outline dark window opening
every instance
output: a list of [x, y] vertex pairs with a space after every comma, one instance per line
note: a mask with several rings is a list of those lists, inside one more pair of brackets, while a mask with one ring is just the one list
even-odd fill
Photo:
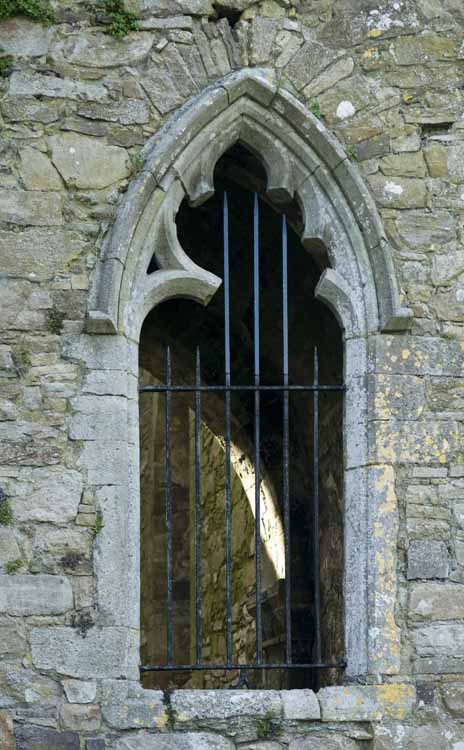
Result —
[[[343, 347], [341, 330], [331, 312], [313, 296], [326, 257], [315, 242], [315, 253], [305, 251], [300, 242], [301, 218], [297, 205], [271, 206], [265, 196], [265, 174], [259, 162], [243, 147], [235, 146], [219, 161], [215, 174], [215, 195], [199, 208], [190, 208], [185, 200], [177, 216], [178, 239], [186, 252], [198, 265], [224, 278], [223, 227], [223, 194], [228, 196], [230, 335], [230, 381], [233, 386], [255, 386], [256, 302], [254, 279], [254, 194], [259, 195], [259, 385], [275, 389], [230, 391], [230, 435], [227, 430], [225, 383], [224, 283], [206, 308], [186, 299], [174, 299], [155, 307], [144, 322], [140, 344], [140, 384], [160, 388], [166, 383], [166, 353], [169, 349], [172, 384], [191, 387], [198, 383], [218, 389], [204, 391], [146, 392], [140, 394], [141, 484], [141, 664], [157, 668], [142, 672], [143, 686], [217, 688], [245, 684], [263, 688], [317, 687], [341, 681], [341, 668], [293, 668], [299, 664], [341, 664], [343, 660], [343, 391], [339, 388], [316, 391], [295, 388], [314, 383], [316, 350], [320, 385], [334, 387], [343, 383]], [[287, 222], [288, 383], [293, 390], [282, 391], [285, 329], [282, 236], [283, 214]], [[230, 502], [230, 547], [227, 546], [226, 519], [227, 494]], [[251, 664], [247, 672], [223, 668], [229, 665]], [[289, 668], [267, 669], [253, 667], [260, 666], [293, 663]], [[256, 488], [258, 483], [260, 523], [256, 524]], [[199, 669], [175, 670], [179, 665], [203, 667]], [[169, 438], [166, 442], [166, 411], [169, 418]], [[166, 512], [167, 483], [171, 513]]]
[[229, 24], [232, 30], [239, 21], [243, 12], [239, 9], [218, 7], [214, 2], [213, 6], [216, 12], [216, 14], [213, 20], [220, 20], [223, 18], [225, 18]]

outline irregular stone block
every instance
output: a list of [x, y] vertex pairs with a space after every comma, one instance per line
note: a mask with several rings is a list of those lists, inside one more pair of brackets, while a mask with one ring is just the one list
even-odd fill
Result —
[[33, 521], [63, 524], [73, 520], [77, 513], [82, 493], [83, 479], [79, 472], [60, 467], [58, 471], [53, 468], [36, 468], [31, 471], [30, 480], [18, 486], [17, 492], [11, 501], [15, 517], [20, 521]]
[[420, 579], [441, 579], [448, 578], [449, 574], [449, 555], [447, 547], [445, 543], [441, 541], [427, 540], [414, 540], [410, 542], [408, 553], [408, 562], [407, 577], [409, 580]]
[[16, 534], [14, 529], [0, 526], [0, 566], [4, 566], [9, 562], [16, 561], [21, 558], [21, 551], [16, 538]]
[[312, 690], [290, 690], [281, 692], [284, 718], [291, 720], [316, 720], [320, 719], [320, 708], [319, 703], [315, 694]]
[[397, 720], [401, 720], [412, 714], [415, 708], [416, 702], [416, 690], [414, 684], [394, 683], [378, 685], [373, 688], [376, 699], [381, 709], [384, 718], [387, 717]]
[[445, 673], [458, 673], [464, 670], [464, 623], [433, 623], [413, 631], [413, 640], [415, 644], [417, 656], [416, 665], [416, 670], [422, 674]]
[[103, 750], [107, 747], [106, 742], [104, 739], [100, 739], [96, 738], [97, 739], [87, 739], [85, 742], [85, 750]]
[[68, 579], [60, 576], [40, 575], [19, 575], [9, 576], [0, 576], [0, 612], [16, 616], [47, 615], [61, 614], [71, 609], [73, 605], [72, 588]]
[[28, 71], [20, 72], [15, 70], [10, 78], [10, 85], [9, 92], [11, 96], [31, 97], [36, 96], [44, 96], [54, 98], [61, 98], [75, 100], [83, 99], [93, 101], [105, 101], [108, 97], [108, 91], [102, 83], [78, 81], [39, 74]]
[[305, 737], [301, 737], [291, 740], [289, 746], [289, 750], [323, 750], [350, 750], [359, 750], [360, 746], [356, 740], [343, 736], [338, 736], [333, 733], [327, 734], [319, 733]]
[[52, 34], [52, 30], [41, 24], [29, 19], [16, 16], [3, 21], [0, 25], [0, 36], [2, 52], [18, 57], [38, 57], [47, 54]]
[[13, 723], [9, 715], [3, 712], [0, 712], [0, 747], [4, 750], [15, 750], [15, 744], [13, 734]]
[[414, 464], [419, 462], [444, 464], [455, 458], [460, 448], [461, 440], [458, 423], [443, 421], [439, 422], [429, 420], [420, 422], [395, 420], [373, 422], [370, 426], [370, 449], [372, 458], [379, 463], [397, 463]]
[[21, 163], [20, 170], [21, 179], [28, 190], [50, 191], [60, 190], [63, 186], [59, 176], [49, 159], [46, 155], [37, 149], [30, 147], [24, 147], [20, 154]]
[[72, 732], [59, 732], [45, 727], [35, 726], [23, 726], [19, 725], [15, 727], [16, 750], [79, 750], [80, 745], [79, 734]]
[[137, 632], [122, 628], [91, 628], [84, 639], [74, 628], [64, 627], [33, 628], [31, 636], [32, 661], [38, 669], [52, 670], [65, 675], [83, 679], [121, 677], [138, 678], [138, 639]]
[[26, 642], [24, 634], [20, 630], [17, 625], [5, 625], [0, 627], [0, 656], [5, 657], [20, 657], [24, 656], [26, 648]]
[[63, 687], [67, 698], [70, 703], [86, 704], [94, 702], [96, 695], [96, 683], [94, 682], [70, 679], [63, 679]]
[[330, 687], [321, 689], [318, 694], [318, 698], [321, 706], [322, 721], [380, 721], [382, 717], [382, 711], [376, 699], [375, 691], [368, 687], [348, 686], [346, 687]]
[[457, 584], [429, 583], [412, 584], [409, 605], [409, 619], [413, 622], [421, 622], [440, 621], [460, 619], [464, 618], [464, 585]]
[[427, 188], [424, 181], [416, 178], [403, 178], [395, 177], [389, 178], [377, 175], [369, 176], [369, 183], [375, 198], [379, 205], [384, 208], [410, 209], [419, 208], [423, 208], [427, 206]]
[[450, 684], [446, 684], [442, 686], [441, 691], [442, 698], [447, 710], [454, 716], [461, 719], [464, 715], [464, 683], [452, 683]]
[[102, 693], [103, 701], [102, 706], [103, 716], [110, 726], [121, 729], [136, 728], [148, 728], [162, 730], [168, 725], [168, 718], [162, 691], [143, 689], [139, 682], [114, 680], [110, 680], [103, 682]]
[[282, 710], [281, 694], [276, 690], [260, 691], [222, 690], [218, 692], [213, 690], [192, 691], [188, 690], [173, 691], [171, 698], [171, 705], [177, 716], [179, 723], [196, 720], [215, 719], [225, 719], [238, 716], [263, 717], [269, 718], [281, 716]]
[[67, 133], [57, 136], [50, 136], [49, 141], [52, 152], [52, 161], [68, 186], [80, 188], [92, 188], [101, 189], [126, 178], [130, 173], [130, 160], [125, 150], [115, 146], [108, 146], [95, 139], [71, 133]]
[[84, 103], [79, 106], [78, 111], [78, 115], [91, 119], [108, 121], [113, 122], [118, 122], [123, 125], [140, 124], [144, 124], [148, 122], [150, 118], [150, 111], [146, 102], [140, 99], [129, 98], [113, 103], [99, 104], [101, 103]]
[[201, 732], [193, 733], [155, 734], [142, 732], [117, 739], [114, 745], [114, 750], [234, 750], [235, 746], [233, 742], [229, 739], [216, 734], [209, 734]]
[[61, 198], [54, 193], [40, 192], [31, 192], [19, 190], [6, 190], [0, 189], [0, 221], [3, 221], [24, 226], [30, 225], [35, 226], [58, 226], [63, 224], [62, 207]]
[[154, 38], [152, 34], [132, 32], [122, 39], [115, 39], [102, 32], [89, 32], [80, 30], [77, 34], [69, 35], [63, 40], [59, 40], [53, 47], [51, 51], [51, 58], [56, 61], [64, 61], [72, 64], [95, 68], [116, 67], [126, 65], [134, 65], [146, 58], [152, 46]]
[[119, 440], [121, 435], [121, 422], [127, 419], [127, 399], [116, 396], [103, 395], [97, 396], [86, 395], [74, 398], [71, 403], [72, 409], [76, 412], [71, 419], [70, 424], [69, 435], [72, 440]]
[[35, 227], [34, 229], [26, 229], [14, 233], [0, 230], [0, 263], [4, 272], [19, 275], [29, 275], [33, 266], [36, 280], [40, 280], [45, 277], [51, 277], [56, 272], [65, 268], [67, 263], [72, 259], [76, 259], [88, 249], [87, 241], [77, 232], [70, 230], [56, 228], [52, 229]]
[[63, 704], [60, 711], [61, 725], [67, 729], [79, 731], [92, 731], [96, 730], [100, 727], [101, 721], [100, 707], [96, 705]]

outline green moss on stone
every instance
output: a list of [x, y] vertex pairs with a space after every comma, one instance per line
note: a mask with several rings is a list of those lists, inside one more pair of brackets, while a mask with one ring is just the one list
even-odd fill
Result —
[[47, 328], [50, 333], [58, 335], [60, 334], [63, 328], [63, 322], [65, 315], [54, 305], [49, 311], [48, 313]]
[[17, 560], [7, 562], [5, 566], [5, 569], [7, 574], [15, 574], [22, 566], [22, 560], [20, 559], [15, 559]]
[[136, 31], [138, 27], [137, 20], [137, 16], [133, 13], [125, 9], [123, 0], [105, 0], [104, 6], [105, 12], [111, 20], [111, 25], [109, 26], [108, 33], [118, 38], [122, 38], [132, 31]]
[[91, 530], [92, 530], [92, 534], [95, 539], [104, 527], [101, 511], [97, 511], [96, 519], [94, 524]]
[[12, 72], [14, 59], [11, 55], [7, 55], [0, 58], [0, 77], [5, 78]]
[[311, 113], [320, 120], [322, 118], [322, 114], [320, 105], [318, 101], [314, 100], [311, 104], [309, 108]]
[[28, 17], [43, 24], [51, 24], [54, 20], [54, 14], [48, 0], [0, 0], [0, 22], [10, 17], [20, 15]]
[[11, 507], [8, 499], [0, 488], [0, 525], [5, 526], [12, 525], [13, 521], [13, 515]]

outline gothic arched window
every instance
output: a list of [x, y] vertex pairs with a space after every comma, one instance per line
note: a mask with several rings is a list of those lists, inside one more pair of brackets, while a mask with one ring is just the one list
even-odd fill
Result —
[[[266, 175], [259, 161], [238, 144], [221, 157], [214, 174], [215, 195], [195, 209], [184, 200], [177, 215], [177, 238], [191, 260], [224, 280], [206, 307], [177, 297], [154, 308], [144, 322], [140, 341], [141, 529], [141, 589], [142, 662], [147, 686], [227, 687], [240, 681], [263, 687], [313, 687], [335, 681], [343, 662], [343, 348], [340, 328], [331, 311], [313, 295], [322, 272], [329, 264], [321, 242], [305, 249], [301, 246], [302, 218], [296, 202], [270, 203], [266, 196]], [[147, 270], [157, 272], [156, 259]]]

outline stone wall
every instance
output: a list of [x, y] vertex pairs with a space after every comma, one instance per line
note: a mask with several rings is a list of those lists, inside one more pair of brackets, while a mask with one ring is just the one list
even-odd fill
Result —
[[[0, 738], [6, 750], [234, 750], [363, 750], [417, 749], [460, 750], [464, 745], [464, 458], [463, 454], [464, 254], [462, 247], [464, 198], [463, 139], [464, 12], [457, 0], [401, 0], [380, 4], [363, 0], [262, 0], [130, 0], [140, 27], [121, 40], [105, 33], [112, 18], [87, 3], [52, 0], [56, 18], [49, 27], [19, 16], [0, 24], [0, 46], [12, 57], [10, 73], [0, 78], [1, 147], [0, 152], [0, 567]], [[138, 683], [138, 550], [131, 545], [128, 557], [117, 556], [138, 524], [137, 508], [126, 488], [138, 486], [125, 448], [135, 445], [136, 344], [122, 337], [85, 333], [86, 313], [100, 250], [130, 184], [144, 168], [144, 145], [185, 101], [233, 70], [259, 66], [275, 72], [277, 90], [295, 95], [336, 137], [372, 192], [392, 248], [397, 278], [414, 317], [409, 333], [370, 333], [362, 372], [369, 399], [369, 450], [361, 465], [349, 463], [346, 480], [351, 488], [369, 471], [367, 510], [358, 520], [371, 524], [373, 552], [368, 561], [369, 650], [371, 667], [357, 684], [312, 691], [145, 692]], [[357, 445], [362, 424], [345, 438]], [[361, 551], [347, 547], [347, 567]]]

